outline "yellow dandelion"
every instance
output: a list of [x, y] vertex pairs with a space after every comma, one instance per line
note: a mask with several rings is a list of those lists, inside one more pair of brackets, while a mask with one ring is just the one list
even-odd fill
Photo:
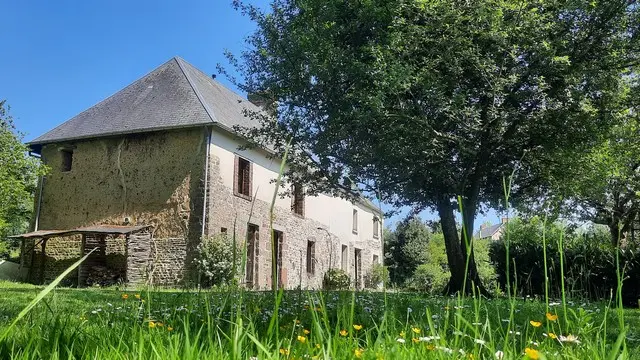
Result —
[[433, 344], [427, 344], [426, 347], [427, 349], [432, 351], [435, 350], [435, 345]]
[[280, 348], [279, 352], [280, 352], [281, 355], [289, 355], [289, 350], [284, 348]]
[[549, 313], [548, 311], [546, 314], [546, 318], [550, 321], [556, 321], [558, 319], [558, 315]]
[[530, 348], [526, 347], [528, 348], [525, 348], [525, 355], [530, 359], [535, 360], [539, 359], [539, 353], [536, 349]]
[[365, 352], [363, 351], [365, 350], [357, 348], [359, 349], [355, 349], [354, 354], [356, 358], [361, 358], [363, 353]]
[[406, 334], [404, 331], [401, 331], [399, 335], [399, 336], [404, 338]]
[[361, 330], [363, 326], [361, 325], [355, 325], [354, 323], [353, 328], [357, 331]]
[[345, 329], [342, 329], [339, 333], [341, 336], [346, 337], [348, 333]]
[[420, 334], [421, 333], [421, 329], [416, 327], [412, 327], [412, 331], [416, 334]]
[[418, 343], [421, 341], [417, 338], [412, 338], [412, 342], [414, 343]]
[[548, 333], [548, 337], [555, 340], [556, 338], [557, 340], [557, 335], [553, 333], [549, 332], [551, 333]]
[[122, 299], [124, 300], [128, 299], [129, 295], [125, 293], [124, 292], [121, 296]]
[[172, 330], [173, 332], [173, 327], [169, 326], [167, 326], [167, 331], [171, 332]]
[[150, 329], [151, 328], [152, 329], [156, 327], [156, 323], [152, 321], [149, 321], [148, 325]]
[[304, 329], [303, 332], [306, 336], [307, 335], [311, 332], [307, 329]]
[[139, 294], [135, 294], [134, 297], [139, 300], [141, 299], [141, 295]]
[[541, 326], [542, 324], [541, 322], [532, 320], [530, 322], [531, 326], [536, 327], [536, 328]]
[[306, 341], [306, 337], [304, 336], [299, 336], [301, 335], [297, 336], [297, 340], [302, 343], [305, 343]]

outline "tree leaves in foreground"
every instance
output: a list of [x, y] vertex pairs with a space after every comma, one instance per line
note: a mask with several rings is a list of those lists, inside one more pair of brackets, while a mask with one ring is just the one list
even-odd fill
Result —
[[[229, 53], [229, 59], [245, 80], [236, 84], [247, 93], [260, 95], [267, 103], [268, 112], [250, 114], [265, 126], [243, 130], [244, 135], [283, 154], [287, 140], [291, 139], [288, 174], [291, 181], [305, 183], [310, 194], [326, 191], [345, 196], [361, 192], [376, 194], [391, 205], [435, 209], [440, 217], [451, 273], [448, 291], [470, 290], [472, 282], [481, 285], [473, 255], [466, 263], [475, 216], [487, 206], [497, 207], [504, 196], [503, 179], [517, 169], [513, 184], [513, 197], [546, 183], [559, 165], [558, 157], [574, 156], [592, 148], [618, 119], [607, 111], [624, 96], [623, 76], [638, 62], [638, 7], [627, 0], [600, 1], [506, 0], [459, 1], [393, 0], [352, 1], [334, 0], [272, 0], [268, 12], [236, 0], [234, 5], [256, 23], [258, 29], [246, 39], [248, 48], [237, 57]], [[460, 207], [464, 211], [462, 233], [456, 230], [456, 213]]]
[[0, 248], [6, 246], [7, 236], [27, 230], [33, 207], [33, 196], [36, 190], [37, 177], [43, 173], [43, 168], [38, 160], [28, 156], [26, 146], [22, 144], [22, 135], [16, 131], [12, 118], [5, 107], [5, 101], [0, 101]]

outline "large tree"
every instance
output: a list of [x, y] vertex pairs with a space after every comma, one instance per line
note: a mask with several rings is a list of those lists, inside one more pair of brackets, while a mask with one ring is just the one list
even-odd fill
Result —
[[584, 219], [592, 221], [597, 224], [606, 225], [609, 229], [611, 244], [618, 247], [621, 240], [629, 241], [629, 234], [633, 235], [633, 228], [640, 218], [640, 102], [637, 97], [632, 95], [633, 102], [631, 106], [621, 111], [622, 121], [619, 125], [615, 126], [600, 146], [595, 148], [583, 158], [580, 168], [575, 168], [576, 172], [571, 181], [558, 184], [558, 188], [565, 188], [568, 195], [570, 208]]
[[27, 230], [33, 207], [33, 196], [36, 188], [37, 176], [43, 173], [44, 169], [38, 160], [28, 156], [26, 146], [21, 143], [22, 135], [16, 131], [12, 118], [8, 113], [4, 100], [0, 100], [0, 252], [4, 252], [1, 248], [7, 249], [7, 236]]
[[[503, 178], [518, 168], [514, 182], [514, 195], [545, 181], [556, 157], [589, 149], [614, 121], [603, 109], [619, 99], [621, 76], [637, 61], [638, 7], [630, 1], [479, 0], [475, 1], [443, 0], [273, 0], [267, 12], [236, 0], [235, 6], [257, 23], [257, 30], [247, 38], [248, 49], [229, 59], [244, 79], [235, 83], [245, 91], [263, 98], [269, 111], [249, 114], [260, 121], [263, 127], [243, 130], [245, 135], [282, 155], [290, 140], [288, 175], [291, 181], [307, 184], [307, 192], [333, 191], [337, 194], [375, 193], [391, 205], [435, 209], [439, 214], [451, 272], [449, 293], [481, 284], [471, 249], [474, 218], [485, 206], [495, 206], [503, 196]], [[456, 227], [456, 213], [461, 207], [463, 224], [460, 234]]]

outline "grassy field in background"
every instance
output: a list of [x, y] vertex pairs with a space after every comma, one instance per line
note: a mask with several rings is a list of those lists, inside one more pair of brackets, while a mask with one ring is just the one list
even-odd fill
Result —
[[[605, 359], [614, 354], [622, 323], [628, 327], [618, 352], [623, 352], [626, 344], [626, 358], [640, 358], [640, 313], [637, 309], [613, 310], [603, 303], [568, 302], [566, 312], [559, 302], [551, 302], [548, 316], [545, 302], [532, 299], [463, 299], [408, 293], [328, 292], [286, 291], [277, 299], [272, 292], [216, 291], [154, 291], [123, 289], [73, 289], [57, 288], [20, 321], [0, 345], [0, 359], [33, 359], [47, 358], [168, 359], [286, 359], [431, 359], [520, 359], [524, 358]], [[0, 335], [42, 287], [0, 281]]]

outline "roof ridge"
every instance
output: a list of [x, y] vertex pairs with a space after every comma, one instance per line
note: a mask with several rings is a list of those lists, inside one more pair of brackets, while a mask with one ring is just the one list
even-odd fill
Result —
[[200, 91], [196, 85], [195, 85], [193, 80], [183, 66], [188, 65], [193, 66], [178, 56], [176, 56], [172, 59], [176, 61], [180, 69], [184, 75], [199, 101], [211, 119], [212, 123], [219, 123], [217, 120], [213, 111], [204, 100], [202, 95]]

